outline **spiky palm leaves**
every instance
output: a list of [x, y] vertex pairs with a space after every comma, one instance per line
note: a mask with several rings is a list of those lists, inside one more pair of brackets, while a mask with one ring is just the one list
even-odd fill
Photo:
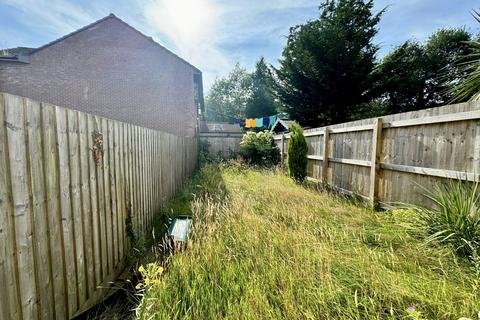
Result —
[[[452, 99], [451, 102], [460, 102], [468, 100], [473, 101], [480, 101], [480, 41], [479, 39], [468, 42], [471, 52], [459, 58], [457, 64], [459, 68], [460, 72], [463, 76], [460, 80], [445, 84], [450, 88], [446, 92], [452, 95]], [[473, 9], [472, 14], [476, 21], [480, 23], [480, 12]]]

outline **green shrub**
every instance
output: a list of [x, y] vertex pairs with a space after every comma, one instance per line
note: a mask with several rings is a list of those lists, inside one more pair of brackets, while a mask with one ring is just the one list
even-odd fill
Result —
[[459, 255], [470, 258], [474, 258], [480, 245], [480, 198], [478, 192], [478, 182], [473, 183], [460, 180], [450, 180], [444, 185], [440, 185], [426, 195], [435, 205], [433, 209], [423, 207], [418, 208], [423, 225], [428, 235], [427, 242], [434, 242], [451, 245]]
[[200, 165], [202, 165], [210, 162], [213, 160], [210, 158], [209, 151], [210, 143], [206, 140], [199, 139], [198, 152], [198, 160]]
[[295, 180], [300, 182], [304, 180], [307, 174], [307, 158], [308, 148], [306, 140], [303, 134], [303, 131], [300, 126], [295, 122], [291, 127], [289, 143], [288, 144], [288, 161], [289, 175]]
[[275, 143], [272, 133], [268, 131], [257, 132], [259, 133], [252, 132], [248, 132], [244, 135], [240, 144], [241, 150], [241, 154], [248, 163], [256, 165], [267, 166], [271, 166], [275, 165], [279, 163], [280, 157], [279, 149]]

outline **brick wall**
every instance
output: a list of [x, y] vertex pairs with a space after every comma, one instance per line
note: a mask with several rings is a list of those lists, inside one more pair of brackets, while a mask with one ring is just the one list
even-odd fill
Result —
[[110, 17], [62, 40], [33, 53], [29, 64], [10, 62], [0, 62], [0, 91], [6, 92], [53, 104], [70, 108], [183, 136], [191, 136], [195, 134], [197, 111], [194, 100], [194, 74], [200, 72], [189, 64], [144, 36], [115, 17]]

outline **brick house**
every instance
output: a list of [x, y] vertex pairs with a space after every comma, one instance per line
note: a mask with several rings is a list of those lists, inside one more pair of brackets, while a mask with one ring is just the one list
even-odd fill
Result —
[[197, 123], [198, 111], [203, 108], [202, 72], [112, 14], [63, 37], [38, 48], [20, 48], [0, 50], [0, 92], [6, 92], [61, 106], [182, 136], [194, 136], [197, 131]]

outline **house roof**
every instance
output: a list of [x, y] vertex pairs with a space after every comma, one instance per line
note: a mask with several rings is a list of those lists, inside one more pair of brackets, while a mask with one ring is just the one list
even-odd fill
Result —
[[[277, 120], [273, 125], [271, 128], [271, 132], [287, 132], [290, 130], [290, 126], [295, 122], [293, 121], [285, 120], [278, 118], [277, 119]], [[283, 131], [282, 129], [283, 126]]]
[[242, 133], [242, 131], [241, 127], [237, 124], [233, 124], [218, 122], [210, 122], [202, 121], [200, 128], [200, 132], [205, 133]]
[[30, 54], [34, 49], [35, 48], [23, 47], [15, 47], [17, 48], [12, 48], [0, 49], [0, 61], [19, 62], [26, 63], [30, 62], [29, 56]]
[[[79, 29], [61, 37], [46, 44], [37, 48], [18, 47], [11, 49], [0, 49], [0, 52], [4, 51], [9, 52], [9, 55], [0, 55], [0, 60], [16, 61], [20, 61], [20, 57], [23, 55], [29, 55], [44, 49], [53, 45], [74, 35], [90, 28], [108, 19], [115, 19], [144, 37], [163, 50], [174, 56], [178, 59], [182, 61], [194, 69], [197, 73], [201, 74], [200, 70], [185, 60], [163, 46], [153, 40], [153, 38], [148, 36], [144, 34], [113, 14], [113, 12], [107, 16], [94, 22]], [[25, 60], [20, 62], [26, 62]]]
[[20, 54], [30, 54], [36, 48], [24, 47], [15, 47], [17, 48], [12, 48], [0, 49], [0, 57], [10, 57], [17, 56]]

